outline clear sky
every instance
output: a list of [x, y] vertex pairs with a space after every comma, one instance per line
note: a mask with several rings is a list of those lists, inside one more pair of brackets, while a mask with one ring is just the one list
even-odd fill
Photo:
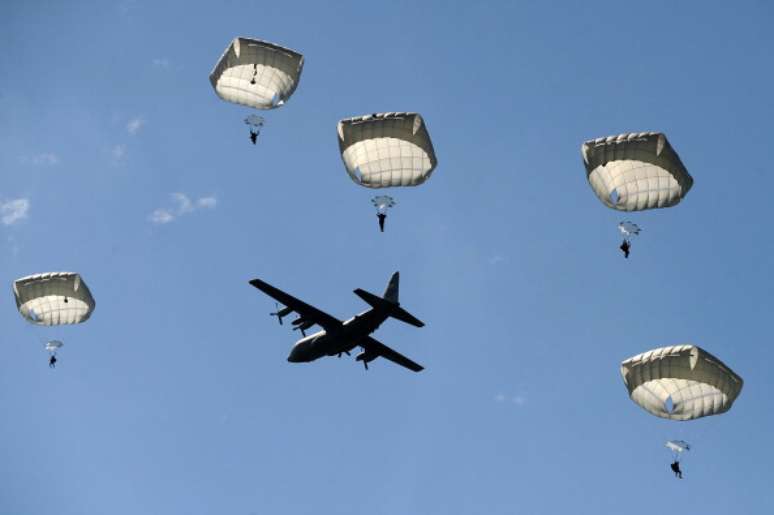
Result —
[[[44, 2], [9, 0], [0, 7], [0, 281], [7, 292], [0, 306], [0, 513], [9, 515], [530, 514], [773, 513], [772, 312], [774, 239], [771, 234], [774, 11], [769, 2], [232, 2]], [[388, 320], [374, 336], [427, 367], [417, 375], [380, 359], [366, 373], [353, 357], [290, 365], [285, 359], [297, 335], [267, 316], [275, 303], [247, 283], [257, 276], [343, 319], [367, 306], [350, 291], [359, 287], [379, 294], [393, 271], [401, 270], [401, 305], [428, 324], [421, 330]], [[381, 235], [369, 199], [374, 193], [350, 181], [339, 156], [335, 127], [340, 118], [382, 111], [418, 111], [426, 120], [440, 164], [424, 186], [388, 191], [398, 200]], [[692, 342], [717, 355], [745, 379], [744, 391], [728, 414], [683, 423], [653, 418], [630, 401], [617, 368], [622, 360], [650, 348]], [[585, 139], [633, 131], [664, 131], [696, 181], [683, 203], [674, 208], [624, 215], [601, 205], [586, 181], [579, 148]], [[258, 146], [251, 146], [243, 118], [252, 111], [217, 98], [207, 76], [232, 37], [262, 38], [300, 51], [307, 59], [299, 87], [285, 107], [269, 112]], [[80, 272], [98, 302], [91, 320], [75, 327], [37, 328], [25, 322], [16, 309], [10, 285], [21, 276], [60, 269]], [[664, 441], [674, 437], [693, 443], [682, 482], [672, 477]], [[616, 224], [627, 217], [644, 227], [628, 261], [622, 258]], [[42, 342], [55, 336], [65, 342], [58, 369], [49, 371]], [[167, 224], [150, 220], [157, 209], [168, 210]]]

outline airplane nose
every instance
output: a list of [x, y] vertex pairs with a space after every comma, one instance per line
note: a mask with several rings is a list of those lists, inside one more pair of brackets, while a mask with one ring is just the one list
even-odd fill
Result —
[[297, 363], [301, 362], [297, 348], [293, 348], [290, 353], [287, 359], [287, 361], [293, 363]]

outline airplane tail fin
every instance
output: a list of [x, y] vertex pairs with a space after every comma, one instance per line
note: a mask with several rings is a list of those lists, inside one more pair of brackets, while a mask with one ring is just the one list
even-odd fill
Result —
[[384, 299], [399, 305], [399, 272], [396, 271], [391, 277], [383, 295]]
[[424, 323], [400, 307], [398, 302], [399, 290], [399, 274], [397, 271], [391, 278], [386, 289], [383, 298], [361, 289], [354, 290], [354, 293], [374, 308], [385, 312], [391, 317], [399, 320], [416, 327], [423, 327]]

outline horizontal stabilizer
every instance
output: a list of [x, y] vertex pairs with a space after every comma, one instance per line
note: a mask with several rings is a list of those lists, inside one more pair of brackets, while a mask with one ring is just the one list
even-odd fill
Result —
[[374, 308], [382, 311], [391, 317], [417, 327], [423, 327], [425, 324], [403, 309], [396, 303], [390, 301], [361, 289], [357, 289], [353, 292]]
[[420, 365], [371, 337], [367, 337], [364, 341], [359, 344], [363, 347], [365, 352], [356, 358], [359, 361], [364, 361], [365, 364], [379, 356], [393, 362], [415, 372], [420, 372], [425, 368]]

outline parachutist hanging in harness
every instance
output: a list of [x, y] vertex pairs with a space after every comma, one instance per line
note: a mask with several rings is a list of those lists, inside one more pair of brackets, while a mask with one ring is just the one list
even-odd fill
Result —
[[679, 462], [680, 461], [676, 460], [674, 462], [670, 464], [670, 468], [674, 473], [677, 478], [682, 479], [682, 472], [680, 469]]
[[250, 83], [251, 85], [255, 85], [256, 84], [256, 80], [255, 80], [257, 73], [257, 64], [254, 63], [253, 66], [253, 74]]
[[395, 205], [395, 201], [392, 197], [388, 196], [377, 196], [372, 199], [372, 203], [377, 209], [377, 215], [379, 223], [380, 232], [384, 232], [384, 226], [386, 218], [386, 210], [391, 207]]
[[670, 465], [671, 470], [672, 470], [677, 478], [682, 479], [682, 472], [680, 468], [680, 463], [679, 458], [685, 451], [690, 451], [691, 447], [689, 443], [682, 440], [670, 440], [665, 443], [666, 447], [672, 451], [672, 455], [673, 461]]
[[49, 368], [55, 368], [57, 360], [56, 355], [57, 350], [61, 348], [64, 344], [58, 340], [51, 340], [46, 343], [46, 350], [50, 353], [49, 364]]
[[255, 115], [250, 115], [245, 118], [244, 122], [249, 126], [250, 130], [250, 138], [251, 142], [255, 145], [261, 129], [263, 127], [264, 121], [262, 117]]
[[618, 228], [624, 238], [622, 243], [619, 248], [624, 254], [626, 259], [628, 259], [631, 247], [631, 238], [639, 235], [640, 231], [641, 230], [637, 224], [629, 221], [623, 221], [619, 223]]
[[619, 247], [623, 252], [626, 258], [628, 259], [630, 251], [630, 247], [631, 247], [630, 243], [628, 240], [624, 239], [620, 247]]

